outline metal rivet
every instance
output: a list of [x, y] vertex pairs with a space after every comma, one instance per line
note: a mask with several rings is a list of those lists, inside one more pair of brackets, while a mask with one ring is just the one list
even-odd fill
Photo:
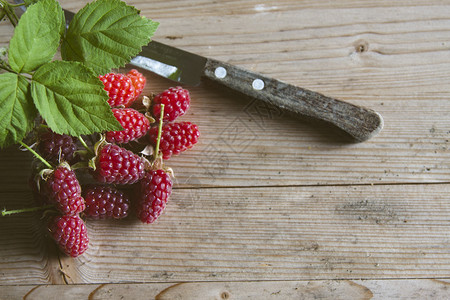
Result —
[[221, 79], [226, 77], [227, 73], [226, 69], [222, 67], [217, 67], [214, 72], [214, 73], [217, 78]]
[[263, 80], [259, 79], [255, 79], [252, 83], [252, 85], [253, 89], [257, 90], [261, 90], [263, 89], [265, 85]]

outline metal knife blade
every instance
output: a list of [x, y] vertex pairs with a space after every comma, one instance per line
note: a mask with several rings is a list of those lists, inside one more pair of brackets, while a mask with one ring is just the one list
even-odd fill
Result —
[[153, 41], [148, 45], [143, 47], [141, 53], [130, 61], [130, 64], [153, 72], [159, 75], [180, 83], [195, 86], [200, 85], [204, 69], [207, 62], [207, 58], [176, 48], [154, 41]]
[[[376, 135], [382, 130], [384, 123], [382, 116], [378, 113], [370, 109], [325, 96], [319, 93], [298, 87], [227, 63], [197, 55], [153, 40], [148, 45], [143, 47], [141, 53], [131, 60], [130, 64], [150, 71], [179, 83], [194, 86], [199, 85], [203, 80], [207, 79], [256, 99], [264, 101], [292, 112], [301, 117], [305, 116], [331, 123], [345, 132], [359, 142], [365, 141]], [[64, 10], [67, 24], [73, 19], [74, 13]]]

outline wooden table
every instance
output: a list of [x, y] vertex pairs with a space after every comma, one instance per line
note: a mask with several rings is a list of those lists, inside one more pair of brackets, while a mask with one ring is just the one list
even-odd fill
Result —
[[[58, 292], [68, 299], [117, 299], [123, 296], [128, 299], [281, 299], [329, 298], [334, 299], [433, 299], [449, 298], [450, 292], [450, 117], [450, 5], [449, 1], [331, 1], [290, 0], [276, 1], [206, 1], [130, 0], [144, 15], [161, 23], [153, 39], [199, 54], [221, 60], [312, 90], [378, 111], [385, 119], [385, 128], [379, 135], [365, 143], [353, 143], [335, 129], [325, 125], [297, 119], [280, 110], [205, 84], [190, 88], [192, 107], [182, 119], [198, 123], [202, 138], [195, 148], [166, 162], [176, 172], [175, 188], [165, 213], [156, 224], [145, 225], [132, 218], [121, 221], [86, 221], [91, 242], [87, 253], [75, 259], [60, 255], [46, 234], [38, 212], [0, 219], [0, 298], [53, 299]], [[27, 183], [31, 155], [14, 146], [0, 151], [0, 205], [11, 209], [34, 205]], [[174, 84], [144, 71], [148, 81], [145, 93], [159, 92]], [[63, 0], [62, 7], [76, 11], [88, 1]], [[3, 21], [0, 28], [2, 47], [13, 30]]]

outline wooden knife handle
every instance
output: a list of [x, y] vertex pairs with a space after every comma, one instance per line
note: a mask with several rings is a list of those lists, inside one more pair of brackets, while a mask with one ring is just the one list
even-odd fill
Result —
[[365, 141], [376, 135], [383, 127], [383, 119], [381, 115], [373, 110], [331, 98], [315, 92], [288, 84], [226, 63], [211, 59], [208, 59], [204, 71], [204, 76], [209, 79], [220, 84], [251, 97], [268, 102], [268, 103], [293, 112], [302, 116], [306, 116], [325, 121], [334, 125], [351, 135], [355, 140], [360, 142]]

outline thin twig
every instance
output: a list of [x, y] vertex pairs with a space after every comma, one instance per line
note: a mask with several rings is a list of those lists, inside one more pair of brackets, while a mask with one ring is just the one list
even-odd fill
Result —
[[53, 166], [48, 162], [41, 156], [35, 151], [30, 147], [21, 141], [19, 143], [29, 151], [37, 158], [43, 162], [48, 168], [53, 169]]
[[95, 155], [94, 151], [90, 148], [89, 147], [82, 137], [80, 136], [77, 137], [80, 142], [85, 149], [90, 153]]
[[22, 213], [27, 212], [31, 212], [46, 209], [54, 207], [54, 205], [46, 205], [44, 206], [34, 207], [28, 208], [24, 208], [20, 209], [12, 210], [7, 211], [6, 209], [2, 210], [1, 214], [2, 216], [6, 216], [8, 215]]
[[162, 126], [163, 122], [164, 110], [165, 105], [163, 104], [161, 104], [160, 121], [159, 119], [158, 135], [155, 150], [154, 157], [155, 161], [157, 158], [159, 153], [160, 143], [162, 132]]

